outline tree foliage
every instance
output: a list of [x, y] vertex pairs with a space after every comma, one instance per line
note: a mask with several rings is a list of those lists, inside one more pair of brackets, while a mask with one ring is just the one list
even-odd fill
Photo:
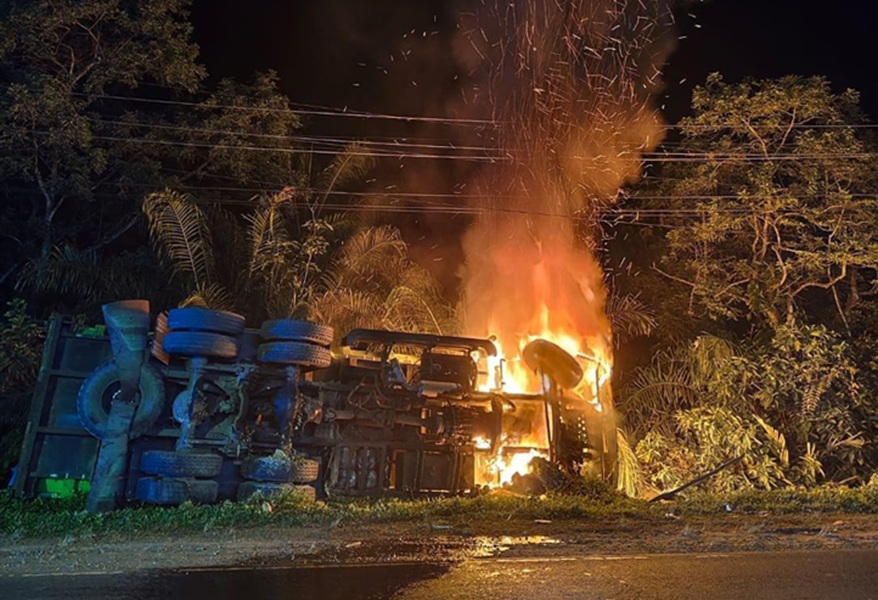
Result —
[[878, 256], [878, 224], [874, 191], [875, 171], [869, 160], [875, 149], [852, 91], [835, 94], [825, 79], [793, 77], [731, 84], [714, 74], [693, 95], [693, 115], [680, 123], [681, 137], [671, 151], [675, 159], [642, 186], [649, 198], [637, 206], [655, 210], [659, 220], [644, 238], [639, 271], [622, 286], [655, 305], [659, 337], [650, 363], [625, 374], [619, 401], [647, 485], [665, 489], [695, 477], [736, 456], [744, 456], [740, 464], [705, 484], [718, 489], [867, 481], [877, 459], [874, 346], [870, 344], [876, 306], [873, 297]]
[[312, 305], [311, 314], [317, 320], [333, 324], [340, 333], [359, 327], [447, 334], [455, 328], [453, 309], [442, 297], [434, 277], [427, 270], [408, 259], [407, 247], [398, 229], [388, 226], [375, 226], [355, 231], [342, 245], [323, 280], [323, 291], [316, 296]]
[[147, 299], [166, 300], [160, 285], [139, 285], [123, 275], [144, 267], [144, 254], [140, 248], [146, 236], [139, 207], [145, 195], [167, 188], [192, 190], [211, 187], [211, 200], [241, 203], [260, 193], [269, 193], [304, 180], [301, 158], [294, 136], [302, 124], [280, 92], [275, 73], [257, 74], [248, 84], [222, 79], [212, 89], [205, 86], [206, 70], [195, 61], [199, 50], [191, 40], [192, 26], [188, 19], [191, 0], [53, 0], [13, 1], [0, 7], [0, 123], [0, 171], [5, 210], [0, 217], [0, 285], [14, 281], [18, 290], [39, 299], [41, 305], [70, 312], [107, 300], [105, 293], [112, 290], [128, 296], [145, 291]]
[[22, 433], [27, 416], [30, 397], [40, 368], [42, 353], [42, 344], [45, 334], [43, 325], [28, 314], [26, 302], [22, 299], [15, 299], [8, 304], [7, 310], [0, 321], [0, 473], [4, 473], [8, 466], [16, 462], [20, 448]]
[[716, 319], [759, 321], [773, 327], [796, 320], [797, 308], [808, 302], [834, 305], [842, 319], [846, 319], [862, 293], [873, 289], [878, 258], [878, 205], [869, 185], [875, 180], [867, 141], [856, 127], [862, 123], [855, 91], [834, 94], [825, 79], [796, 77], [728, 84], [715, 74], [693, 93], [694, 116], [682, 120], [679, 156], [698, 159], [677, 163], [664, 174], [669, 201], [664, 208], [687, 211], [687, 218], [667, 218], [673, 228], [667, 236], [669, 252], [661, 267], [671, 277], [689, 286], [693, 307]]
[[[197, 47], [189, 41], [188, 0], [160, 0], [153, 2], [123, 2], [119, 0], [12, 0], [0, 12], [0, 62], [0, 141], [7, 150], [0, 160], [0, 173], [23, 188], [10, 194], [20, 202], [15, 207], [31, 231], [40, 232], [35, 242], [16, 240], [25, 249], [17, 255], [47, 257], [61, 238], [90, 238], [99, 244], [130, 225], [117, 205], [139, 195], [138, 184], [148, 183], [151, 173], [132, 160], [116, 124], [103, 117], [124, 112], [124, 108], [107, 97], [149, 82], [193, 92], [205, 74], [195, 62]], [[94, 219], [97, 211], [103, 212], [105, 219]], [[108, 194], [116, 201], [104, 202]]]

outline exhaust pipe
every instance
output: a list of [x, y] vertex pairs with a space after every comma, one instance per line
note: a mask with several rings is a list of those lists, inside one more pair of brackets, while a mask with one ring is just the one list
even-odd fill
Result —
[[146, 358], [147, 339], [149, 324], [149, 302], [145, 300], [125, 300], [104, 305], [102, 309], [110, 340], [113, 356], [119, 373], [121, 390], [111, 403], [105, 436], [102, 440], [92, 478], [92, 486], [85, 506], [89, 512], [107, 512], [116, 509], [123, 493], [127, 464], [129, 431], [140, 399], [139, 394], [140, 372]]

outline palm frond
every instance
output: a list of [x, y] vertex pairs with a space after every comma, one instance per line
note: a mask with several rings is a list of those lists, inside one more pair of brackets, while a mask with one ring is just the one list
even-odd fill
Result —
[[417, 290], [407, 286], [402, 285], [394, 287], [387, 296], [384, 302], [385, 309], [384, 314], [389, 328], [397, 330], [442, 334], [442, 327], [431, 306], [433, 298], [426, 297]]
[[32, 260], [25, 264], [20, 273], [16, 288], [20, 290], [24, 289], [39, 293], [49, 293], [74, 296], [86, 300], [95, 300], [99, 283], [99, 257], [95, 251], [81, 251], [70, 245], [55, 246], [46, 257]]
[[370, 155], [368, 149], [360, 143], [355, 142], [345, 147], [340, 153], [336, 155], [332, 162], [320, 175], [317, 182], [319, 189], [324, 190], [322, 200], [323, 204], [330, 193], [348, 184], [362, 179], [373, 167], [376, 161], [374, 157]]
[[190, 275], [196, 287], [209, 285], [214, 279], [214, 255], [205, 213], [187, 196], [170, 190], [149, 194], [144, 200], [143, 207], [149, 226], [150, 235], [160, 254], [168, 263], [174, 273]]
[[357, 328], [378, 328], [382, 327], [381, 299], [362, 291], [357, 291], [350, 289], [338, 289], [328, 291], [317, 298], [311, 303], [310, 316], [313, 320], [331, 325], [338, 334]]
[[738, 352], [736, 346], [727, 340], [717, 336], [702, 334], [689, 347], [688, 356], [692, 380], [698, 382], [706, 382], [716, 370], [717, 365], [736, 356]]
[[250, 270], [254, 271], [254, 264], [261, 255], [268, 249], [272, 248], [277, 241], [286, 241], [286, 237], [282, 227], [278, 226], [278, 216], [274, 205], [267, 205], [261, 207], [251, 214], [245, 216], [248, 226], [247, 231], [250, 247], [250, 259], [251, 265]]
[[692, 379], [692, 375], [687, 362], [680, 359], [671, 352], [659, 352], [649, 366], [640, 369], [632, 376], [630, 384], [625, 387], [619, 406], [633, 432], [641, 433], [640, 429], [646, 426], [655, 427], [668, 423], [672, 415], [679, 410], [695, 405], [698, 398], [698, 390]]
[[658, 324], [650, 308], [635, 296], [629, 294], [621, 296], [613, 294], [608, 300], [606, 308], [607, 315], [611, 323], [614, 336], [614, 340], [617, 345], [638, 336], [649, 336]]
[[232, 310], [234, 304], [233, 299], [230, 295], [223, 287], [218, 284], [210, 284], [208, 285], [198, 285], [180, 304], [181, 307], [187, 307], [192, 306], [217, 310]]
[[618, 471], [617, 490], [630, 497], [634, 498], [639, 497], [643, 479], [640, 463], [631, 445], [628, 437], [625, 431], [621, 428], [617, 428], [618, 452]]
[[407, 248], [398, 229], [391, 226], [377, 226], [362, 229], [353, 234], [343, 245], [339, 262], [341, 267], [346, 270], [361, 274], [366, 274], [386, 267], [389, 261], [395, 261], [406, 254]]

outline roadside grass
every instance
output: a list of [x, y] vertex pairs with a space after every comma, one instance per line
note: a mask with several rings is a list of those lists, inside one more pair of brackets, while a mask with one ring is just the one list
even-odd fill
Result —
[[64, 537], [74, 538], [109, 534], [144, 535], [263, 527], [282, 528], [343, 525], [347, 527], [371, 523], [438, 522], [455, 524], [505, 522], [516, 520], [610, 520], [614, 518], [636, 519], [646, 522], [662, 520], [669, 511], [679, 515], [700, 515], [765, 512], [771, 514], [818, 513], [878, 513], [878, 484], [855, 488], [825, 487], [809, 490], [786, 489], [769, 491], [751, 491], [725, 495], [696, 494], [670, 503], [654, 504], [599, 490], [586, 495], [550, 495], [524, 497], [501, 492], [481, 496], [408, 500], [392, 499], [368, 500], [339, 499], [314, 503], [293, 493], [265, 500], [258, 498], [242, 503], [224, 502], [210, 507], [188, 503], [172, 508], [148, 506], [131, 507], [105, 514], [91, 514], [84, 510], [85, 498], [17, 500], [8, 492], [0, 492], [0, 539], [9, 542], [33, 538]]

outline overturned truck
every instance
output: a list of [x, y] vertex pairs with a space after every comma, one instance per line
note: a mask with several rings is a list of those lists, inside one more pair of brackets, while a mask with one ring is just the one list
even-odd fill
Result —
[[548, 341], [534, 340], [522, 356], [543, 382], [540, 394], [514, 394], [503, 391], [503, 366], [492, 340], [360, 329], [349, 332], [334, 347], [331, 327], [292, 319], [264, 322], [260, 329], [248, 329], [239, 314], [190, 307], [159, 314], [150, 333], [149, 305], [142, 301], [123, 301], [104, 306], [106, 329], [77, 330], [69, 318], [58, 317], [51, 322], [38, 383], [35, 390], [14, 490], [19, 497], [60, 494], [73, 489], [89, 489], [89, 509], [106, 511], [132, 501], [164, 505], [238, 499], [296, 489], [309, 497], [462, 494], [516, 482], [528, 472], [528, 464], [537, 456], [571, 474], [587, 470], [608, 480], [616, 476], [616, 431], [608, 386], [597, 386], [588, 400], [570, 392], [584, 377], [579, 361]]

